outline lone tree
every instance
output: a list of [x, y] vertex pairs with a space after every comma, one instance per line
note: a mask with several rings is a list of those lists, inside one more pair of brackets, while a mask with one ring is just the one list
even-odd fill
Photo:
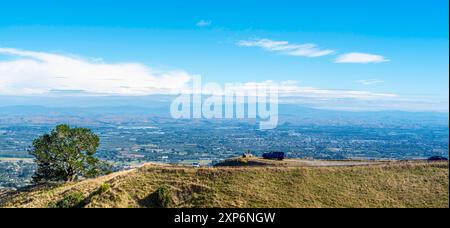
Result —
[[109, 172], [109, 165], [94, 157], [99, 145], [99, 137], [90, 130], [83, 128], [71, 128], [67, 125], [58, 125], [50, 134], [46, 134], [34, 140], [30, 154], [34, 156], [38, 167], [36, 172], [33, 177], [34, 182], [62, 181], [67, 182], [76, 181], [79, 177], [89, 178], [98, 176]]

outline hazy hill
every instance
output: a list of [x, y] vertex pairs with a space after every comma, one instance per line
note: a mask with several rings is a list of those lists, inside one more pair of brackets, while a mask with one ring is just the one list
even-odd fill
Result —
[[[393, 111], [347, 111], [327, 110], [312, 108], [296, 105], [281, 104], [279, 107], [279, 122], [280, 126], [291, 125], [346, 126], [377, 127], [396, 127], [400, 126], [421, 127], [439, 126], [448, 128], [449, 120], [449, 116], [448, 112], [415, 112]], [[47, 118], [68, 117], [74, 117], [86, 119], [94, 119], [101, 116], [120, 116], [129, 118], [134, 116], [170, 118], [170, 102], [164, 101], [155, 101], [151, 100], [146, 103], [143, 100], [139, 102], [129, 102], [129, 104], [108, 102], [101, 100], [94, 104], [88, 105], [84, 105], [78, 104], [76, 100], [70, 103], [71, 107], [51, 103], [47, 105], [17, 105], [5, 106], [9, 102], [3, 103], [0, 96], [0, 117], [5, 118], [9, 116], [28, 118], [35, 118], [43, 117]], [[208, 121], [230, 121], [228, 120], [214, 119]], [[233, 121], [242, 122], [236, 119]], [[2, 123], [2, 118], [0, 118], [0, 123]], [[255, 122], [250, 119], [249, 122]]]
[[138, 169], [116, 173], [100, 178], [56, 186], [37, 187], [19, 192], [3, 193], [0, 197], [0, 207], [64, 207], [77, 205], [83, 207], [161, 207], [162, 201], [167, 202], [170, 207], [445, 207], [449, 208], [449, 162], [428, 163], [424, 162], [395, 162], [367, 166], [343, 167], [310, 167], [268, 166], [199, 168], [201, 169], [171, 166], [148, 165]]

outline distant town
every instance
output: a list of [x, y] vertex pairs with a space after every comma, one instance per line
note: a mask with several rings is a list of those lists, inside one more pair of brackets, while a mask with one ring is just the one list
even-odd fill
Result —
[[88, 127], [101, 137], [101, 145], [98, 152], [99, 157], [112, 163], [115, 170], [125, 170], [149, 162], [183, 164], [187, 165], [198, 164], [204, 166], [213, 165], [228, 158], [241, 155], [248, 150], [257, 157], [264, 153], [274, 151], [280, 151], [292, 158], [313, 159], [396, 160], [425, 159], [431, 156], [448, 156], [449, 134], [448, 124], [414, 124], [407, 121], [381, 125], [374, 121], [370, 124], [362, 123], [343, 123], [336, 119], [327, 123], [316, 121], [316, 124], [304, 121], [295, 121], [286, 117], [284, 123], [274, 130], [260, 131], [256, 122], [242, 121], [175, 120], [168, 117], [147, 116], [93, 115], [89, 117], [77, 116], [51, 116], [1, 115], [0, 120], [0, 188], [18, 188], [28, 184], [35, 168], [28, 151], [34, 139], [51, 130], [57, 123], [69, 123], [75, 126]]

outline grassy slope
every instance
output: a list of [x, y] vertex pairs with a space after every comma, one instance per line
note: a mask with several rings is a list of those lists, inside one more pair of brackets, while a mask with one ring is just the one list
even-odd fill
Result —
[[[47, 187], [14, 194], [5, 195], [0, 198], [0, 206], [7, 207], [46, 207], [59, 200], [71, 192], [81, 192], [88, 198], [86, 207], [154, 207], [153, 194], [159, 186], [165, 185], [171, 188], [173, 200], [177, 207], [445, 207], [449, 208], [449, 162], [430, 164], [423, 162], [357, 167], [287, 167], [205, 168], [199, 169], [165, 166], [148, 166], [132, 171], [116, 173], [105, 177], [54, 187]], [[108, 183], [112, 187], [100, 194], [92, 194], [104, 183]]]

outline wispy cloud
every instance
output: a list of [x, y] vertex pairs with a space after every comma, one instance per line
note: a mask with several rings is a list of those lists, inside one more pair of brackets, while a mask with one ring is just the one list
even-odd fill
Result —
[[100, 60], [88, 60], [81, 58], [65, 55], [40, 52], [27, 51], [9, 48], [0, 48], [0, 54], [15, 56], [15, 60], [0, 61], [0, 95], [25, 95], [48, 94], [57, 91], [65, 91], [90, 94], [119, 95], [145, 95], [159, 93], [167, 93], [176, 92], [181, 89], [185, 88], [192, 78], [189, 74], [183, 71], [160, 71], [152, 69], [145, 65], [137, 63], [116, 63], [114, 64], [106, 63]]
[[[158, 71], [138, 63], [122, 63], [112, 64], [106, 63], [101, 60], [88, 60], [78, 57], [42, 52], [27, 51], [9, 48], [0, 48], [0, 54], [14, 56], [18, 59], [7, 61], [0, 61], [0, 95], [29, 95], [55, 93], [62, 94], [66, 93], [73, 94], [78, 94], [82, 93], [106, 95], [133, 95], [166, 94], [189, 90], [192, 76], [183, 71]], [[363, 91], [331, 90], [300, 86], [297, 81], [286, 81], [279, 84], [280, 96], [296, 96], [322, 98], [338, 98], [371, 99], [394, 97], [394, 94], [382, 94]], [[242, 84], [240, 89], [247, 90], [262, 84], [271, 83], [268, 81], [263, 83], [249, 82]], [[283, 49], [280, 45], [269, 46], [273, 49]]]
[[370, 100], [389, 99], [396, 98], [398, 95], [391, 93], [376, 93], [367, 91], [353, 90], [324, 89], [304, 86], [300, 86], [298, 82], [294, 81], [285, 81], [280, 84], [280, 96], [293, 97], [308, 97], [312, 98], [335, 99], [349, 99], [366, 100]]
[[195, 26], [202, 27], [207, 27], [212, 25], [212, 21], [210, 20], [201, 20], [195, 24], [197, 25]]
[[[0, 55], [9, 55], [15, 57], [9, 60], [0, 60], [0, 96], [9, 97], [13, 96], [36, 95], [74, 96], [85, 95], [142, 96], [154, 94], [174, 95], [191, 89], [193, 76], [183, 71], [160, 71], [139, 63], [107, 63], [100, 59], [87, 59], [68, 55], [28, 51], [9, 48], [0, 48]], [[295, 81], [278, 82], [280, 102], [288, 103], [305, 104], [321, 108], [357, 110], [429, 110], [448, 111], [448, 97], [431, 103], [432, 99], [408, 98], [392, 93], [377, 93], [368, 91], [352, 90], [327, 89], [304, 86]], [[238, 85], [239, 91], [247, 91], [264, 84], [270, 85], [271, 81], [263, 82], [249, 82]], [[359, 83], [366, 84], [381, 83], [381, 80], [360, 80]]]
[[356, 83], [364, 85], [370, 85], [384, 83], [384, 81], [376, 79], [370, 79], [366, 80], [357, 80]]
[[389, 62], [390, 60], [385, 58], [384, 56], [371, 54], [365, 53], [359, 53], [355, 52], [353, 53], [349, 53], [338, 56], [335, 62], [338, 63], [361, 63], [365, 64], [370, 63], [378, 63]]
[[258, 39], [256, 40], [245, 40], [238, 42], [238, 45], [244, 47], [258, 47], [271, 52], [274, 52], [286, 55], [294, 56], [311, 57], [319, 57], [329, 55], [336, 52], [333, 50], [327, 49], [323, 49], [319, 48], [316, 44], [306, 43], [308, 44], [292, 44], [287, 41], [276, 41], [268, 39]]
[[[320, 99], [331, 100], [342, 99], [365, 100], [386, 100], [396, 98], [397, 96], [396, 94], [388, 93], [375, 93], [367, 91], [353, 90], [348, 90], [326, 89], [305, 86], [301, 86], [297, 81], [288, 81], [276, 82], [272, 81], [254, 82], [241, 83], [228, 87], [230, 90], [248, 93], [251, 91], [254, 91], [259, 88], [269, 88], [275, 84], [280, 98], [290, 98], [297, 97], [315, 99]], [[215, 94], [218, 91], [214, 91]]]
[[[242, 40], [238, 42], [238, 46], [245, 47], [258, 47], [268, 51], [291, 56], [314, 57], [318, 57], [330, 55], [336, 53], [336, 51], [331, 49], [324, 49], [315, 44], [310, 43], [302, 44], [294, 44], [287, 41], [279, 41], [267, 39], [255, 39], [251, 40]], [[378, 63], [389, 62], [390, 60], [384, 57], [384, 56], [366, 53], [353, 52], [340, 55], [336, 58], [335, 63]]]

